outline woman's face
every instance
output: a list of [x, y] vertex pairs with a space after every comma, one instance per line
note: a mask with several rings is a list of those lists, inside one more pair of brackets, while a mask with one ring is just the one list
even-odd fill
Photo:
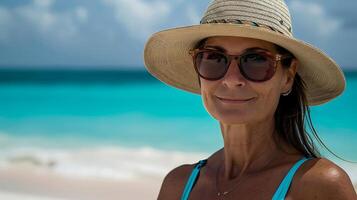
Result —
[[[206, 109], [214, 118], [225, 124], [248, 124], [260, 122], [273, 117], [278, 104], [281, 93], [288, 91], [291, 87], [293, 82], [293, 76], [296, 70], [295, 59], [290, 69], [283, 69], [280, 62], [278, 62], [277, 68], [273, 77], [269, 80], [262, 82], [253, 82], [248, 80], [243, 77], [237, 65], [237, 60], [233, 59], [225, 76], [221, 79], [213, 81], [207, 80], [200, 77], [201, 85], [201, 93], [203, 102]], [[227, 54], [236, 55], [240, 55], [245, 49], [253, 47], [258, 47], [266, 49], [275, 55], [277, 52], [275, 45], [269, 42], [255, 39], [238, 37], [218, 36], [208, 38], [204, 46], [219, 46], [227, 51]], [[224, 102], [217, 97], [229, 99], [242, 99], [240, 100], [252, 99], [244, 102]]]

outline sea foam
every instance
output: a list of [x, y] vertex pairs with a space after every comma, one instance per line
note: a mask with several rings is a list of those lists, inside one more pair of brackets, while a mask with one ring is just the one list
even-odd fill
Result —
[[31, 165], [46, 170], [50, 170], [56, 173], [67, 176], [84, 177], [93, 177], [126, 180], [145, 177], [152, 178], [161, 178], [172, 169], [183, 164], [191, 164], [195, 163], [199, 160], [207, 157], [208, 153], [191, 153], [185, 152], [160, 150], [149, 147], [131, 148], [127, 148], [112, 146], [101, 147], [73, 149], [44, 149], [32, 147], [30, 148], [17, 148], [2, 150], [0, 164], [1, 168], [7, 168], [12, 166], [25, 165]]

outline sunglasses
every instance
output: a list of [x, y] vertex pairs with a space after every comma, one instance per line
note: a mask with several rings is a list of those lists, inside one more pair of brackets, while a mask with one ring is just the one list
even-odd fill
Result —
[[219, 50], [215, 49], [203, 48], [205, 49], [194, 49], [189, 51], [189, 52], [193, 59], [194, 67], [199, 76], [207, 80], [218, 80], [224, 77], [231, 63], [232, 59], [236, 59], [238, 64], [239, 69], [244, 78], [251, 81], [256, 82], [261, 82], [266, 81], [272, 78], [276, 71], [277, 66], [277, 62], [282, 60], [286, 58], [292, 57], [288, 55], [273, 54], [265, 49], [257, 48], [252, 48], [245, 50], [242, 54], [238, 55], [230, 55], [223, 52]]

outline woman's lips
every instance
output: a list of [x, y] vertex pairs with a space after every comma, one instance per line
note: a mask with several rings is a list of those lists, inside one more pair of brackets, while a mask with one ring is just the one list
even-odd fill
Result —
[[217, 97], [219, 100], [225, 103], [235, 103], [235, 104], [239, 103], [237, 104], [241, 103], [245, 103], [255, 98], [253, 97], [254, 98], [244, 99], [232, 99]]

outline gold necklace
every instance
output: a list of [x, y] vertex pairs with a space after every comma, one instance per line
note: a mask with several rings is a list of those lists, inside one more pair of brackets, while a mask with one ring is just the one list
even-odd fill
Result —
[[[219, 172], [221, 168], [223, 165], [222, 163], [217, 170], [216, 175], [216, 181], [215, 179], [216, 184], [217, 196], [218, 198], [222, 198], [223, 199], [225, 195], [226, 195], [231, 192], [233, 191], [238, 187], [233, 187], [233, 189], [221, 192], [220, 191], [218, 185], [218, 178]], [[241, 180], [241, 179], [234, 185], [236, 186]]]
[[[218, 185], [218, 178], [219, 172], [224, 162], [221, 162], [221, 164], [218, 168], [216, 172], [215, 183], [217, 194], [218, 199], [223, 199], [225, 196], [226, 195], [231, 192], [235, 190], [238, 187], [233, 187], [233, 189], [221, 192], [220, 191]], [[270, 161], [266, 163], [264, 167], [261, 168], [265, 168], [270, 163], [271, 163], [272, 160], [274, 160], [275, 156], [273, 156], [272, 159], [268, 160]], [[241, 179], [234, 185], [237, 186], [239, 182], [240, 183], [242, 179]], [[249, 175], [245, 176], [248, 177], [249, 177]]]

